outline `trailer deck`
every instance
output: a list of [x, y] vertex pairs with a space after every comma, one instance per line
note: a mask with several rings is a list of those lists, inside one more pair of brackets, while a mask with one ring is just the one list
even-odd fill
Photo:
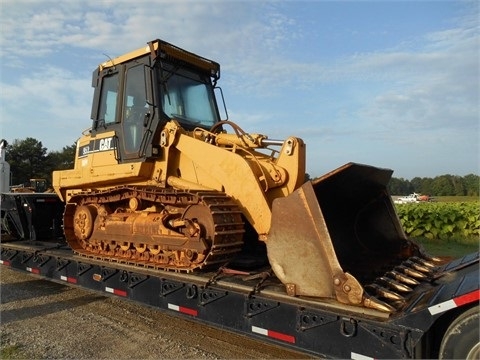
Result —
[[[29, 273], [51, 280], [130, 300], [195, 321], [201, 322], [295, 350], [323, 357], [362, 359], [371, 358], [410, 358], [418, 356], [420, 339], [442, 313], [452, 307], [452, 294], [462, 294], [458, 303], [466, 303], [478, 300], [478, 279], [473, 278], [478, 272], [478, 252], [448, 264], [449, 270], [455, 270], [461, 281], [428, 288], [402, 312], [390, 315], [379, 311], [340, 304], [332, 300], [288, 296], [282, 284], [265, 268], [252, 272], [240, 271], [224, 267], [215, 272], [184, 273], [171, 272], [114, 261], [107, 262], [74, 254], [65, 243], [27, 241], [1, 243], [0, 263], [13, 269]], [[471, 271], [472, 266], [477, 266], [477, 272]]]

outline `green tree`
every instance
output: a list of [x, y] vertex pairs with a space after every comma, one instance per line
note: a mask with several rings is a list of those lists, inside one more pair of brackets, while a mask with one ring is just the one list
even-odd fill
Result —
[[411, 183], [407, 180], [403, 178], [392, 178], [388, 184], [387, 189], [391, 195], [407, 195], [413, 192], [413, 187]]
[[458, 176], [452, 176], [451, 178], [453, 189], [453, 195], [460, 196], [466, 195], [466, 193], [464, 181], [462, 177]]
[[48, 161], [51, 168], [50, 171], [51, 172], [55, 170], [59, 170], [72, 169], [74, 166], [75, 155], [76, 147], [75, 143], [72, 145], [63, 147], [62, 151], [53, 151], [48, 153]]
[[454, 195], [454, 189], [452, 179], [452, 175], [448, 174], [444, 175], [438, 176], [433, 179], [432, 186], [432, 195], [439, 196], [449, 196]]
[[418, 188], [416, 192], [427, 195], [433, 195], [433, 188], [432, 190], [433, 179], [424, 177], [421, 182], [420, 188]]
[[424, 180], [419, 177], [415, 177], [411, 180], [410, 181], [411, 186], [412, 184], [413, 192], [419, 193], [423, 193], [422, 189], [421, 191], [423, 181]]
[[480, 196], [480, 176], [474, 174], [470, 174], [463, 177], [461, 176], [447, 174], [431, 178], [423, 177], [425, 178], [416, 177], [409, 181], [402, 178], [392, 178], [388, 185], [388, 189], [392, 195], [405, 195], [414, 192], [427, 195], [436, 196], [461, 196], [465, 195], [472, 196]]
[[469, 174], [465, 176], [464, 177], [465, 191], [467, 196], [479, 196], [480, 194], [480, 176], [473, 174]]
[[47, 148], [43, 147], [42, 142], [29, 137], [24, 140], [15, 139], [12, 144], [9, 144], [6, 149], [6, 158], [10, 165], [12, 185], [26, 184], [32, 178], [45, 178], [51, 182], [51, 176], [48, 172]]

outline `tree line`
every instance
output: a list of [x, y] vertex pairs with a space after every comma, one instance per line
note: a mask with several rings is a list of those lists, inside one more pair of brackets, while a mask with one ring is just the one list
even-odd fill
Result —
[[[51, 177], [54, 170], [72, 169], [74, 166], [74, 160], [76, 148], [76, 143], [69, 146], [65, 146], [61, 151], [49, 151], [43, 146], [41, 141], [30, 137], [23, 140], [15, 140], [7, 145], [6, 150], [6, 161], [10, 164], [11, 176], [11, 185], [19, 185], [27, 182], [32, 178], [45, 178], [50, 184], [52, 179]], [[460, 176], [447, 174], [431, 178], [423, 177], [425, 178], [416, 177], [410, 180], [402, 178], [392, 178], [387, 187], [388, 191], [393, 195], [407, 195], [414, 192], [432, 196], [479, 196], [480, 190], [480, 179], [479, 175], [471, 174], [464, 176]], [[310, 180], [310, 175], [306, 173], [306, 180]]]
[[11, 143], [7, 143], [6, 150], [5, 160], [10, 164], [10, 185], [12, 186], [25, 184], [29, 182], [29, 179], [36, 178], [45, 178], [51, 185], [52, 177], [53, 170], [62, 170], [74, 168], [74, 160], [76, 148], [76, 144], [66, 146], [60, 151], [49, 151], [43, 145], [41, 141], [29, 137], [23, 140], [16, 139]]
[[387, 187], [391, 195], [407, 195], [413, 193], [413, 192], [426, 195], [435, 196], [479, 196], [480, 188], [480, 179], [479, 175], [469, 174], [465, 176], [460, 176], [448, 174], [430, 178], [424, 177], [422, 178], [418, 177], [408, 180], [401, 178], [392, 178]]

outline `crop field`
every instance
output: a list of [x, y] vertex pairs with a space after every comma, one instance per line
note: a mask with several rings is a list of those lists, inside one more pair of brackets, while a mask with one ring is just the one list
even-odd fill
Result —
[[404, 230], [409, 237], [416, 240], [425, 247], [427, 251], [433, 255], [457, 257], [479, 250], [480, 228], [480, 202], [478, 197], [438, 197], [435, 202], [400, 204], [395, 205], [399, 217]]
[[436, 196], [438, 197], [433, 197], [435, 203], [436, 202], [480, 202], [480, 198], [477, 196]]

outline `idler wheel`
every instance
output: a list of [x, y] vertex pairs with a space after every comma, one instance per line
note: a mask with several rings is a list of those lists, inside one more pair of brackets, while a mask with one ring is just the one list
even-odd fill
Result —
[[209, 208], [205, 206], [201, 205], [192, 205], [187, 208], [183, 214], [182, 218], [188, 226], [185, 227], [184, 234], [188, 237], [194, 239], [212, 239], [215, 235], [215, 228], [213, 220], [212, 215]]
[[74, 233], [76, 237], [80, 240], [87, 240], [92, 234], [94, 228], [94, 224], [97, 214], [97, 210], [95, 206], [91, 205], [81, 205], [76, 208], [73, 221]]

